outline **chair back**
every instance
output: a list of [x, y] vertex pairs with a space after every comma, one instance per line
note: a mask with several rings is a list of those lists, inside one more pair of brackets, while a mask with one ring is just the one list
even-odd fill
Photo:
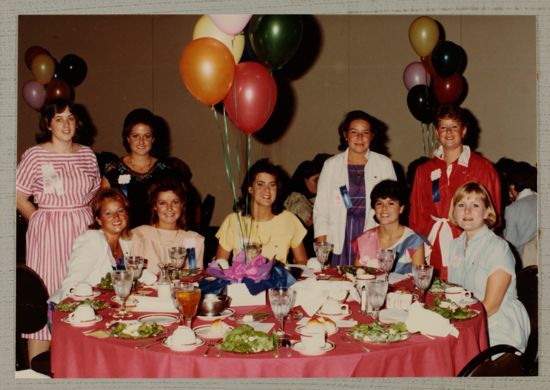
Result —
[[[472, 359], [461, 371], [458, 375], [460, 377], [466, 377], [475, 376], [479, 377], [486, 376], [523, 376], [527, 375], [527, 371], [524, 365], [523, 354], [513, 346], [501, 344], [493, 346], [482, 352]], [[500, 355], [496, 359], [492, 360], [495, 355]]]
[[16, 329], [18, 333], [33, 333], [43, 328], [47, 322], [47, 300], [49, 296], [47, 289], [39, 275], [25, 264], [17, 264], [16, 277]]
[[212, 194], [207, 194], [203, 202], [202, 203], [201, 208], [200, 223], [199, 230], [201, 234], [209, 227], [213, 213], [214, 208], [215, 204], [215, 198]]
[[530, 320], [531, 333], [530, 333], [527, 346], [525, 352], [525, 359], [531, 368], [535, 370], [538, 358], [538, 268], [535, 264], [522, 269], [517, 275], [516, 283], [518, 298], [527, 310]]

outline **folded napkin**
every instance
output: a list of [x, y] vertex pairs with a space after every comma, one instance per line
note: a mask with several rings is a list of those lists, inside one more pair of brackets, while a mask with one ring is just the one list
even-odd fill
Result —
[[449, 320], [441, 316], [441, 315], [430, 310], [424, 309], [418, 301], [410, 305], [408, 318], [405, 322], [408, 330], [412, 333], [419, 332], [423, 334], [440, 337], [445, 337], [449, 334], [457, 338], [460, 332], [451, 324]]
[[409, 278], [410, 276], [406, 274], [394, 273], [393, 272], [389, 274], [388, 282], [393, 285], [401, 281]]
[[157, 279], [156, 275], [149, 270], [147, 269], [143, 269], [142, 274], [138, 281], [148, 286], [154, 285], [157, 280]]
[[264, 322], [250, 322], [246, 324], [249, 325], [255, 329], [253, 330], [260, 331], [267, 333], [272, 329], [275, 324], [274, 323]]
[[311, 258], [309, 258], [307, 262], [307, 266], [311, 271], [316, 272], [321, 272], [322, 268], [322, 266], [315, 256]]
[[177, 313], [178, 311], [175, 307], [171, 299], [155, 297], [142, 296], [137, 295], [135, 298], [137, 302], [136, 306], [132, 311], [141, 312], [156, 312]]
[[358, 295], [352, 283], [348, 281], [333, 281], [323, 280], [307, 279], [295, 283], [292, 288], [296, 290], [296, 298], [294, 306], [302, 306], [307, 315], [311, 316], [315, 314], [323, 304], [329, 296], [339, 296], [347, 291], [352, 299]]

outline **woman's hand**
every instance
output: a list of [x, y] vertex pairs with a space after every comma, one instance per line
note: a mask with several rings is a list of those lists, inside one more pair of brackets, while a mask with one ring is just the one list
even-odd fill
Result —
[[506, 292], [510, 284], [512, 277], [509, 273], [501, 269], [498, 269], [490, 275], [487, 281], [485, 296], [483, 302], [488, 317], [496, 313], [499, 309]]
[[18, 191], [16, 191], [16, 205], [17, 209], [26, 221], [28, 222], [31, 216], [37, 209], [35, 205], [29, 200], [29, 196]]

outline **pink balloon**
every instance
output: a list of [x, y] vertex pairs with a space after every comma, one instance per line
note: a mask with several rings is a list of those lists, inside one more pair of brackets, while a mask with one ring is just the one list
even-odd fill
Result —
[[409, 90], [417, 85], [425, 85], [429, 86], [431, 83], [431, 75], [426, 69], [422, 62], [417, 61], [409, 64], [405, 69], [403, 75], [403, 80], [406, 87]]
[[46, 91], [45, 86], [34, 80], [28, 80], [23, 86], [22, 92], [25, 102], [32, 108], [36, 110], [40, 110], [44, 103], [46, 96]]
[[244, 28], [250, 19], [252, 15], [251, 14], [247, 15], [240, 14], [236, 15], [230, 15], [227, 14], [223, 15], [208, 15], [217, 27], [226, 34], [233, 36], [241, 32]]

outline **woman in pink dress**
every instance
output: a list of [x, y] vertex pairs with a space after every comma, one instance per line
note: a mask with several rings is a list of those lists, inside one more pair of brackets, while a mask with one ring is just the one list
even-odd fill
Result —
[[[76, 143], [77, 131], [81, 126], [73, 111], [72, 103], [60, 99], [45, 106], [41, 112], [40, 132], [36, 137], [38, 143], [24, 152], [16, 172], [16, 191], [17, 209], [28, 222], [26, 237], [26, 264], [41, 276], [50, 294], [54, 293], [60, 286], [65, 275], [73, 241], [78, 236], [84, 232], [93, 221], [90, 202], [100, 184], [100, 177], [96, 158], [91, 148]], [[46, 325], [41, 331], [23, 336], [29, 339], [29, 359], [49, 349], [50, 334]]]

